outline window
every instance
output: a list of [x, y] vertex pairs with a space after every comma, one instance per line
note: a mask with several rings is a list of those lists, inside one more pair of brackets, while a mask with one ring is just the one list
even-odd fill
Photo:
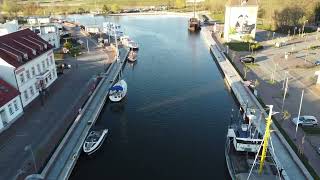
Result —
[[53, 60], [53, 56], [48, 57], [50, 58], [50, 62], [52, 66], [54, 64]]
[[46, 63], [49, 68], [49, 59], [47, 57], [46, 62]]
[[36, 81], [35, 86], [36, 90], [39, 91], [39, 86], [37, 82]]
[[33, 86], [31, 86], [29, 87], [31, 96], [33, 96], [35, 94]]
[[45, 72], [45, 61], [42, 61], [43, 72], [44, 70]]
[[16, 111], [20, 110], [19, 109], [19, 107], [17, 101], [17, 100], [14, 100], [13, 102], [15, 110]]
[[49, 76], [48, 76], [50, 80], [52, 80], [52, 76], [50, 72]]
[[28, 98], [28, 93], [26, 89], [23, 93], [24, 95], [25, 100], [28, 100], [29, 96]]
[[29, 70], [26, 70], [26, 75], [27, 79], [31, 79], [30, 72]]
[[20, 82], [23, 84], [25, 82], [24, 75], [22, 72], [19, 76], [20, 76]]
[[37, 64], [37, 69], [39, 74], [41, 74], [41, 69], [40, 64]]
[[8, 106], [9, 111], [10, 115], [14, 114], [11, 102]]
[[35, 67], [32, 67], [31, 70], [32, 76], [35, 76], [36, 72], [35, 74]]
[[56, 69], [53, 69], [53, 75], [54, 73], [53, 77], [56, 77]]

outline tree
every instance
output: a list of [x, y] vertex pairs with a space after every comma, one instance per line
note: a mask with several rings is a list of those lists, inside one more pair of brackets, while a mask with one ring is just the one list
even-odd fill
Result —
[[175, 0], [175, 8], [182, 9], [180, 8], [185, 8], [186, 4], [185, 0]]
[[23, 7], [23, 15], [26, 16], [30, 16], [35, 14], [38, 10], [40, 8], [38, 4], [37, 6], [37, 4], [32, 2], [33, 3], [29, 3]]
[[110, 7], [109, 6], [105, 4], [106, 5], [103, 5], [102, 11], [106, 14], [110, 13]]
[[111, 7], [111, 12], [114, 13], [119, 13], [120, 11], [120, 6], [117, 4], [112, 4]]
[[81, 14], [85, 13], [86, 12], [84, 8], [80, 7], [79, 9], [78, 7], [78, 13]]
[[72, 47], [72, 43], [71, 43], [67, 41], [67, 42], [64, 43], [63, 46], [64, 47], [69, 50], [71, 50], [73, 46]]
[[20, 9], [20, 5], [19, 5], [16, 0], [3, 0], [2, 7], [2, 11], [6, 12], [6, 13], [10, 15], [8, 16], [13, 16], [13, 14], [15, 18], [16, 17], [18, 12], [19, 12], [21, 8]]

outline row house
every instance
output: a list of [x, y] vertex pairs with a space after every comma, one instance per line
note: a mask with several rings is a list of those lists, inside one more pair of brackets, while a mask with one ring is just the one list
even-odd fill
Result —
[[2, 24], [0, 22], [0, 36], [1, 36], [12, 33], [17, 31], [19, 27], [18, 22], [17, 20], [11, 20], [13, 21], [8, 21]]
[[19, 95], [20, 95], [19, 91], [11, 85], [2, 79], [0, 79], [0, 131], [9, 124], [13, 122], [17, 119], [23, 114], [23, 110], [21, 102]]
[[43, 39], [49, 43], [55, 48], [59, 48], [60, 46], [60, 34], [61, 34], [58, 26], [56, 25], [58, 24], [51, 23], [47, 23], [49, 24], [33, 25], [26, 25], [22, 27], [24, 28], [28, 28], [30, 29], [37, 34]]
[[22, 106], [25, 107], [31, 102], [39, 95], [41, 91], [45, 90], [57, 79], [57, 75], [53, 52], [53, 46], [44, 40], [35, 33], [29, 29], [25, 29], [0, 37], [0, 77], [11, 85], [19, 91], [21, 98]]

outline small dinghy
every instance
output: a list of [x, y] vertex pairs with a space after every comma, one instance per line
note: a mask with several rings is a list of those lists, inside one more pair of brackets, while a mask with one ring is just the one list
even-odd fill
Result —
[[109, 99], [113, 102], [118, 102], [122, 100], [126, 95], [127, 91], [127, 83], [123, 79], [121, 80], [115, 84], [110, 88], [109, 95]]
[[83, 145], [83, 150], [86, 154], [90, 155], [99, 149], [103, 143], [104, 139], [107, 137], [108, 133], [108, 129], [102, 129], [104, 130], [96, 131], [91, 131], [87, 137]]

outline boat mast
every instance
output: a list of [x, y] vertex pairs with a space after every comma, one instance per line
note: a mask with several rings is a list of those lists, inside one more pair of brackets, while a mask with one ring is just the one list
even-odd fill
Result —
[[263, 146], [262, 153], [260, 161], [259, 174], [261, 175], [263, 170], [264, 162], [265, 160], [268, 147], [269, 140], [270, 136], [270, 128], [272, 120], [271, 120], [273, 105], [269, 105], [269, 114], [267, 119], [266, 120], [265, 135], [264, 133]]
[[197, 0], [194, 0], [194, 4], [193, 2], [194, 6], [194, 9], [193, 7], [194, 13], [194, 19], [195, 17], [195, 1]]

